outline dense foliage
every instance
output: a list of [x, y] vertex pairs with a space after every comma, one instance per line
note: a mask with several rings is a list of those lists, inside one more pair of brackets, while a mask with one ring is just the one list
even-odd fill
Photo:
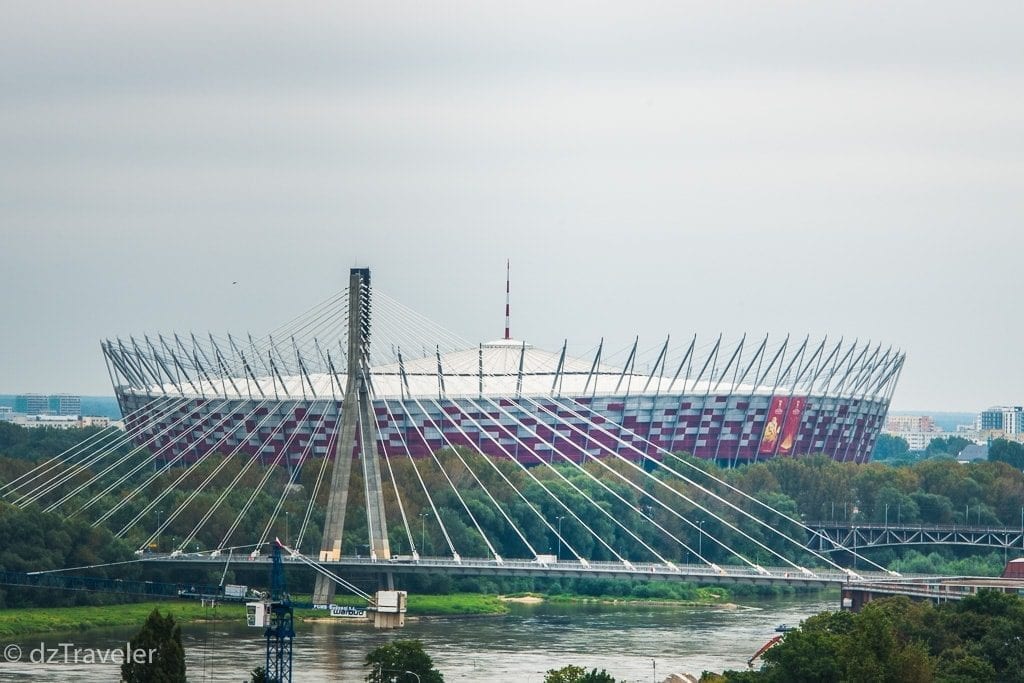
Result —
[[898, 436], [882, 433], [877, 437], [872, 455], [872, 459], [878, 461], [902, 461], [911, 458], [909, 444], [906, 439]]
[[[42, 571], [74, 567], [83, 567], [121, 561], [133, 558], [132, 550], [128, 544], [113, 538], [110, 532], [100, 527], [93, 528], [83, 519], [66, 519], [58, 514], [44, 513], [35, 508], [21, 509], [5, 503], [0, 503], [0, 570], [19, 572]], [[0, 607], [47, 606], [74, 604], [94, 604], [100, 599], [96, 594], [82, 593], [64, 593], [42, 588], [11, 588], [0, 585]], [[106, 576], [104, 569], [80, 570], [79, 575]], [[126, 577], [123, 568], [112, 576]]]
[[[581, 463], [540, 463], [526, 470], [510, 460], [494, 460], [468, 451], [445, 449], [429, 459], [391, 458], [385, 473], [384, 491], [392, 553], [409, 556], [414, 546], [423, 555], [500, 556], [513, 559], [546, 552], [567, 559], [615, 560], [617, 553], [635, 560], [654, 560], [650, 547], [668, 560], [682, 564], [699, 561], [686, 545], [715, 563], [737, 562], [732, 547], [762, 565], [781, 562], [771, 552], [804, 564], [814, 564], [800, 548], [807, 534], [795, 521], [835, 520], [851, 523], [1017, 525], [1024, 521], [1024, 473], [1004, 461], [961, 465], [948, 458], [925, 459], [906, 466], [842, 463], [823, 457], [779, 458], [735, 468], [719, 468], [713, 463], [684, 456], [668, 456], [660, 466], [649, 461], [642, 467], [611, 458]], [[309, 554], [318, 549], [329, 486], [316, 483], [331, 481], [332, 463], [317, 458], [306, 463], [290, 487], [288, 468], [248, 457], [215, 455], [189, 467], [156, 468], [148, 452], [123, 449], [103, 462], [112, 468], [103, 481], [119, 476], [115, 486], [102, 487], [90, 479], [100, 465], [88, 463], [68, 471], [67, 481], [40, 496], [40, 506], [53, 505], [70, 520], [41, 513], [39, 508], [0, 507], [0, 569], [27, 571], [103, 563], [124, 559], [135, 549], [198, 551], [277, 537]], [[68, 433], [5, 425], [0, 432], [0, 486], [15, 479], [67, 446]], [[1003, 563], [995, 554], [969, 560], [972, 549], [873, 550], [875, 559], [903, 570], [994, 573]], [[360, 467], [353, 468], [343, 553], [366, 554], [366, 517]], [[428, 592], [494, 589], [498, 583], [489, 579], [436, 577], [412, 580], [413, 589]], [[626, 595], [691, 599], [693, 586], [644, 584], [643, 589], [625, 582]], [[566, 580], [549, 588], [508, 581], [500, 589], [608, 594], [608, 589]], [[723, 508], [708, 492], [767, 522], [763, 525], [731, 512], [734, 529], [700, 507]], [[236, 562], [228, 571], [226, 581], [259, 585], [266, 577], [246, 572]], [[189, 581], [219, 583], [219, 571], [205, 569], [210, 577], [189, 576]], [[641, 518], [646, 514], [681, 542], [676, 542]], [[771, 509], [739, 496], [737, 489], [754, 494]], [[955, 450], [960, 444], [948, 439], [934, 448]], [[401, 493], [401, 512], [390, 475], [392, 471]], [[564, 540], [559, 542], [552, 522], [557, 518]], [[32, 489], [52, 476], [51, 472], [32, 484]], [[307, 517], [307, 506], [314, 491], [313, 507]], [[146, 578], [161, 579], [151, 568]]]
[[877, 438], [872, 456], [872, 460], [894, 464], [907, 464], [933, 458], [956, 458], [963, 450], [967, 446], [974, 442], [959, 436], [937, 437], [932, 439], [927, 445], [924, 451], [910, 451], [908, 442], [900, 436], [886, 434], [880, 434]]
[[544, 679], [544, 683], [617, 683], [615, 679], [603, 669], [599, 671], [595, 668], [588, 672], [585, 668], [574, 665], [569, 665], [558, 669], [552, 669], [547, 671]]
[[56, 456], [72, 449], [83, 441], [94, 438], [103, 428], [91, 427], [79, 429], [62, 429], [49, 427], [33, 428], [26, 428], [10, 422], [0, 420], [0, 453], [10, 458], [25, 459], [33, 459]]
[[[186, 683], [186, 669], [185, 656], [181, 638], [181, 629], [169, 612], [165, 617], [155, 608], [138, 633], [130, 639], [125, 652], [125, 662], [121, 667], [122, 680], [128, 683]], [[139, 649], [147, 653], [142, 662], [131, 655]]]
[[824, 613], [808, 619], [799, 629], [786, 634], [780, 644], [767, 651], [761, 671], [726, 672], [722, 675], [704, 674], [701, 683], [825, 683], [833, 681], [873, 681], [899, 683], [1007, 683], [1024, 681], [1024, 602], [1017, 596], [991, 591], [983, 591], [960, 602], [945, 603], [935, 608], [928, 602], [913, 602], [904, 597], [885, 599], [869, 603], [860, 613]]
[[1004, 439], [996, 439], [990, 444], [989, 451], [989, 460], [1006, 463], [1015, 468], [1020, 469], [1024, 468], [1024, 445]]
[[421, 640], [396, 640], [377, 647], [367, 655], [364, 665], [369, 671], [365, 680], [372, 683], [443, 683], [444, 677], [433, 665], [432, 658], [425, 652]]

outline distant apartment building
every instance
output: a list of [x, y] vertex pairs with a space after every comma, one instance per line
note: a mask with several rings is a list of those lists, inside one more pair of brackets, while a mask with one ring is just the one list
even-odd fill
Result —
[[[13, 413], [10, 421], [22, 427], [29, 428], [76, 429], [88, 427], [106, 428], [112, 425], [111, 419], [104, 416], [90, 416], [80, 417], [72, 415], [67, 416], [49, 415], [22, 415]], [[123, 424], [116, 423], [117, 428], [123, 429]]]
[[13, 409], [9, 406], [0, 406], [0, 421], [7, 421], [9, 422], [14, 420], [14, 413]]
[[48, 395], [34, 394], [24, 394], [15, 396], [14, 407], [14, 412], [24, 415], [39, 415], [46, 414], [49, 408], [48, 399]]
[[15, 397], [13, 412], [24, 415], [35, 416], [45, 415], [52, 416], [81, 416], [81, 397], [76, 395], [64, 394], [45, 395], [41, 394], [22, 394]]
[[892, 435], [897, 436], [906, 440], [910, 451], [925, 451], [932, 440], [945, 438], [945, 433], [940, 431], [930, 432], [918, 432], [906, 432], [892, 433]]
[[994, 406], [979, 413], [976, 422], [976, 426], [979, 432], [997, 432], [1009, 436], [1024, 435], [1024, 406]]
[[925, 415], [891, 415], [887, 417], [883, 433], [902, 438], [907, 442], [910, 451], [924, 451], [932, 440], [936, 438], [942, 438], [944, 435], [941, 429], [935, 423], [932, 417]]
[[908, 432], [916, 432], [925, 433], [942, 431], [935, 423], [932, 417], [924, 415], [917, 416], [891, 415], [887, 417], [884, 429], [885, 432], [896, 434]]

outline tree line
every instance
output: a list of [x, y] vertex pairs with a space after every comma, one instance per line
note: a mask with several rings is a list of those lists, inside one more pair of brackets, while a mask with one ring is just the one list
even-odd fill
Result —
[[[835, 462], [823, 456], [773, 459], [730, 469], [684, 455], [666, 456], [664, 467], [646, 463], [642, 470], [612, 458], [578, 464], [539, 463], [526, 471], [512, 461], [492, 459], [470, 451], [444, 449], [431, 458], [391, 457], [385, 471], [384, 491], [392, 553], [449, 556], [453, 548], [463, 557], [533, 558], [533, 553], [559, 555], [563, 559], [615, 560], [617, 553], [634, 560], [654, 560], [647, 545], [672, 562], [697, 562], [696, 551], [717, 564], [736, 560], [729, 547], [762, 564], [775, 560], [758, 543], [796, 561], [809, 562], [801, 550], [772, 531], [781, 529], [800, 542], [807, 533], [788, 520], [912, 524], [958, 524], [1014, 526], [1024, 523], [1024, 473], [1008, 462], [959, 463], [939, 457], [896, 467], [880, 462], [861, 464]], [[142, 452], [114, 470], [126, 476], [121, 485], [105, 492], [98, 484], [86, 488], [48, 516], [35, 506], [22, 509], [0, 504], [0, 569], [28, 571], [96, 564], [133, 558], [133, 551], [151, 544], [153, 550], [166, 552], [181, 546], [209, 511], [213, 512], [184, 550], [190, 552], [255, 542], [269, 526], [269, 540], [278, 537], [294, 547], [313, 492], [317, 491], [300, 551], [317, 553], [333, 463], [316, 458], [307, 462], [284, 498], [280, 513], [272, 515], [289, 480], [287, 468], [258, 462], [245, 470], [249, 458], [213, 456], [190, 472], [178, 466], [160, 472], [150, 463], [132, 475], [130, 469], [148, 456]], [[11, 426], [0, 428], [0, 485], [17, 477], [42, 460], [66, 449], [65, 435]], [[343, 551], [352, 555], [367, 553], [366, 519], [361, 469], [354, 466]], [[768, 527], [733, 514], [735, 530], [700, 506], [720, 508], [707, 491], [768, 522]], [[67, 484], [41, 498], [41, 504], [52, 502], [89, 478], [97, 466], [77, 471]], [[957, 559], [946, 551], [942, 557], [916, 556], [917, 567]], [[89, 523], [115, 504], [123, 507], [95, 529]], [[731, 487], [751, 494], [770, 507], [771, 511], [739, 495]], [[675, 542], [643, 517], [647, 516], [689, 547]], [[109, 534], [135, 521], [120, 540]], [[158, 526], [170, 520], [167, 528], [150, 542]], [[693, 479], [690, 484], [670, 472], [668, 467]], [[894, 550], [879, 556], [886, 562], [897, 558]], [[169, 492], [155, 505], [146, 506], [165, 490]]]
[[700, 683], [827, 683], [833, 681], [874, 681], [900, 683], [1010, 683], [1024, 680], [1024, 640], [1019, 636], [1024, 630], [1024, 602], [1017, 596], [994, 591], [982, 591], [961, 601], [934, 606], [928, 602], [914, 602], [904, 596], [872, 601], [860, 612], [823, 613], [807, 619], [798, 629], [785, 634], [782, 641], [764, 654], [762, 669], [755, 671], [728, 671], [723, 674], [704, 673]]

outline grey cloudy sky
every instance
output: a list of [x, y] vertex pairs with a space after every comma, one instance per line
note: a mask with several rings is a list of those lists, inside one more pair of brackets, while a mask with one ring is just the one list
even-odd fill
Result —
[[101, 337], [162, 330], [267, 330], [344, 286], [350, 265], [368, 264], [377, 287], [472, 340], [500, 335], [505, 257], [513, 262], [513, 332], [543, 346], [640, 338], [654, 345], [664, 336], [808, 333], [882, 340], [905, 349], [909, 357], [893, 407], [974, 410], [996, 403], [1024, 403], [1020, 271], [1024, 190], [1024, 4], [1016, 2], [550, 3], [267, 3], [107, 3], [37, 2], [6, 6], [0, 26], [0, 260], [4, 317], [0, 329], [0, 391], [111, 393], [98, 344]]

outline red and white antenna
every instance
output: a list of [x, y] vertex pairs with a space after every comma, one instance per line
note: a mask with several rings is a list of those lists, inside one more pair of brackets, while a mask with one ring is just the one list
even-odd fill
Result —
[[506, 266], [506, 294], [505, 317], [505, 326], [504, 339], [509, 341], [510, 337], [510, 261], [507, 259]]

